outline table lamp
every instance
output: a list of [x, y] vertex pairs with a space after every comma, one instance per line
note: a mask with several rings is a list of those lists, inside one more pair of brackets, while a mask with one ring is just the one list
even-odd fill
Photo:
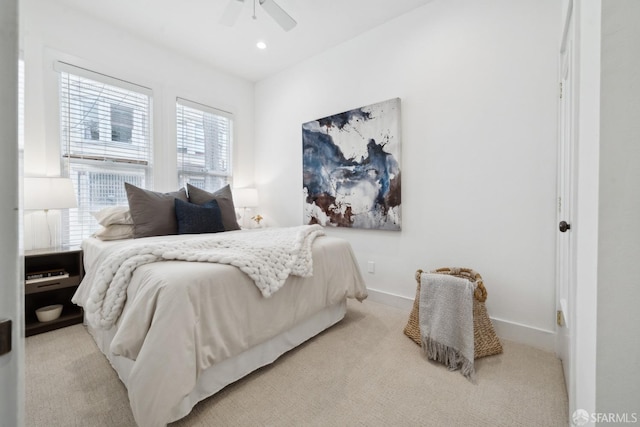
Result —
[[24, 177], [24, 210], [44, 210], [49, 234], [49, 247], [52, 239], [49, 223], [48, 214], [49, 209], [65, 209], [77, 207], [77, 202], [73, 184], [70, 178], [52, 177]]
[[242, 228], [246, 228], [246, 212], [248, 208], [253, 208], [258, 206], [258, 194], [257, 189], [253, 188], [238, 188], [233, 190], [234, 207], [238, 208], [243, 209], [242, 222]]

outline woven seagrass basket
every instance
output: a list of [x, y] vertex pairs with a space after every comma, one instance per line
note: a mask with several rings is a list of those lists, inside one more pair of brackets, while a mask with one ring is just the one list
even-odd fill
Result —
[[[465, 268], [452, 268], [445, 267], [430, 272], [432, 273], [447, 274], [466, 279], [477, 284], [474, 294], [473, 305], [474, 337], [475, 359], [502, 353], [503, 351], [502, 346], [496, 334], [486, 309], [485, 304], [487, 297], [487, 292], [480, 274], [471, 269]], [[406, 335], [419, 345], [421, 345], [421, 340], [419, 322], [419, 305], [421, 285], [421, 275], [424, 270], [417, 270], [415, 276], [417, 283], [417, 288], [416, 295], [411, 313], [407, 324], [404, 329], [404, 334]]]

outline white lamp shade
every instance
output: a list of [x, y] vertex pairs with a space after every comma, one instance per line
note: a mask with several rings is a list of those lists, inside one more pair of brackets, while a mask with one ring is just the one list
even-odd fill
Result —
[[78, 206], [72, 181], [68, 178], [52, 177], [24, 177], [24, 210], [38, 210], [59, 209], [74, 208]]
[[258, 206], [258, 194], [257, 189], [253, 188], [239, 188], [233, 190], [234, 207], [239, 208], [250, 208]]

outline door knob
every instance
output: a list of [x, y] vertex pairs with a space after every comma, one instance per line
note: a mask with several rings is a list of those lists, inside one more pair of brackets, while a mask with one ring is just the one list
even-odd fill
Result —
[[566, 232], [566, 231], [571, 229], [571, 225], [565, 221], [561, 221], [559, 224], [559, 228], [560, 232]]

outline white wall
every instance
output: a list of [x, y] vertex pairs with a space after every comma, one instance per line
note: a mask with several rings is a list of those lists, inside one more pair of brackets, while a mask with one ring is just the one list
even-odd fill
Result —
[[634, 413], [640, 418], [640, 340], [638, 336], [640, 289], [638, 285], [640, 244], [640, 197], [638, 191], [640, 180], [640, 87], [640, 29], [637, 24], [640, 19], [640, 3], [635, 0], [621, 0], [614, 2], [602, 2], [602, 36], [600, 166], [599, 192], [600, 196], [599, 219], [597, 334], [597, 384], [596, 407], [599, 412], [625, 414]]
[[[340, 229], [328, 230], [351, 241], [372, 294], [379, 299], [405, 298], [399, 304], [408, 307], [415, 294], [414, 270], [450, 266], [468, 266], [482, 273], [489, 292], [487, 307], [504, 335], [552, 349], [555, 314], [554, 283], [555, 240], [557, 68], [561, 10], [560, 3], [552, 0], [437, 1], [429, 4], [261, 82], [256, 85], [255, 114], [256, 179], [259, 187], [262, 214], [271, 225], [294, 225], [302, 222], [301, 123], [397, 96], [402, 99], [402, 232]], [[366, 273], [367, 260], [376, 262], [375, 274]]]

